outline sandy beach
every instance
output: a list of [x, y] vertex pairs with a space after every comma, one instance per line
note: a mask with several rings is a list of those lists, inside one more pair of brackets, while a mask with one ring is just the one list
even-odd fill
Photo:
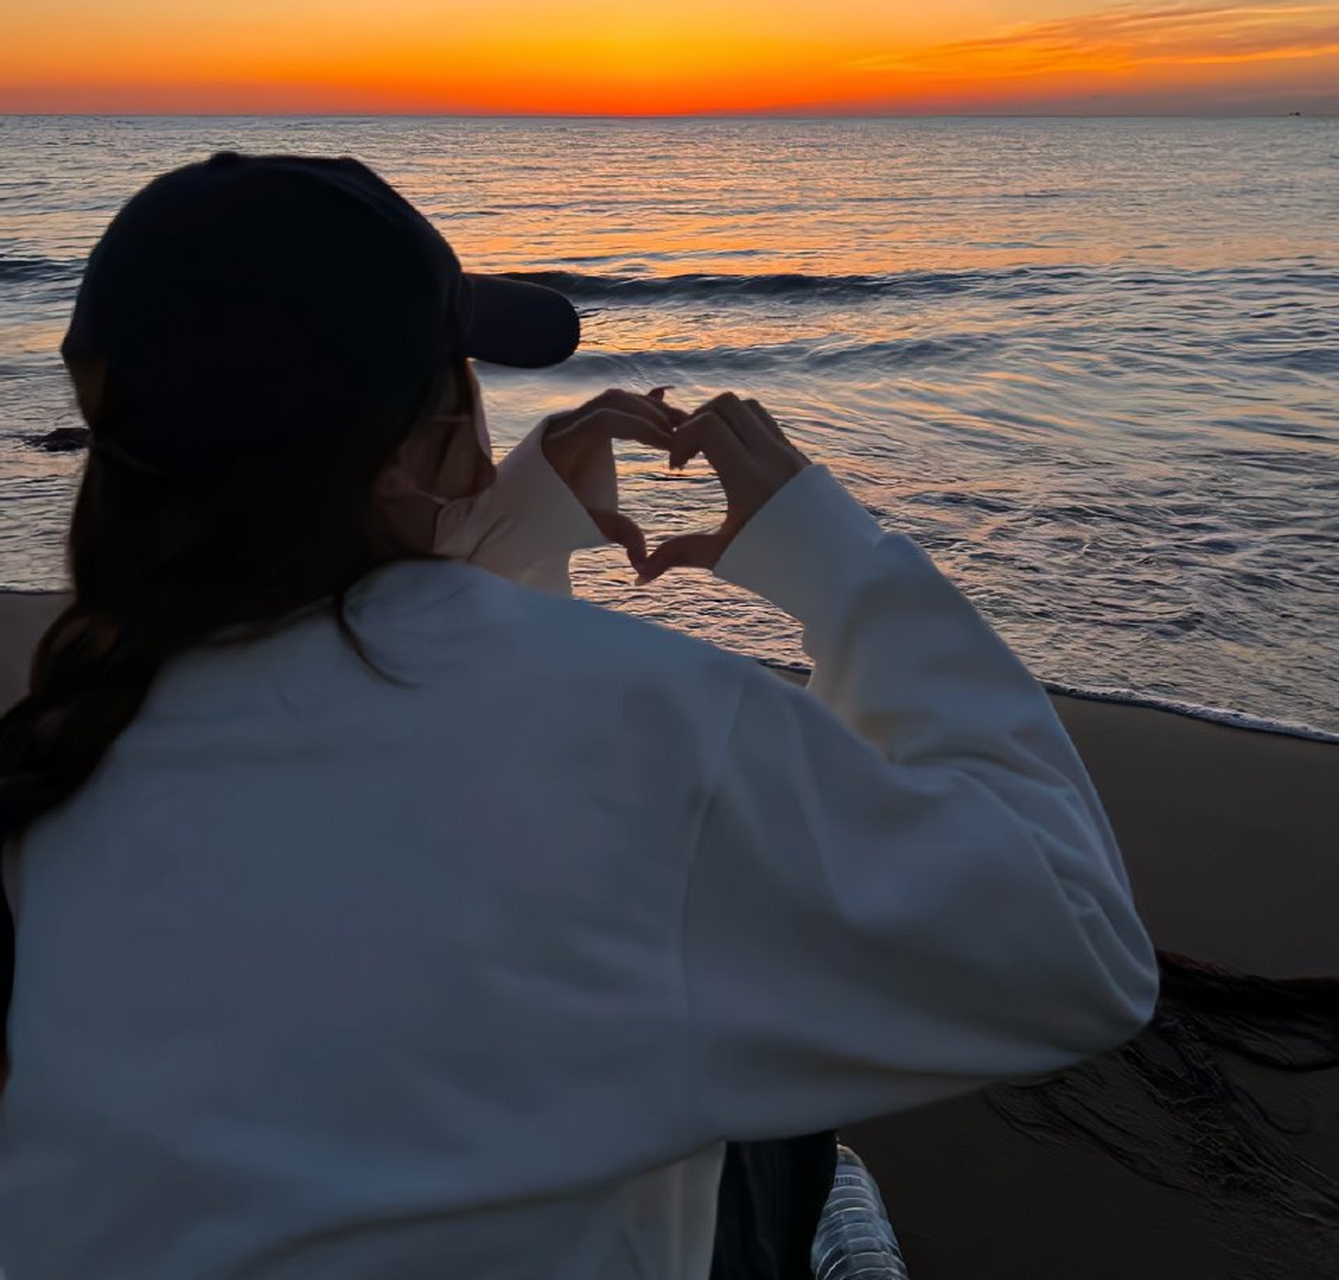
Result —
[[[1003, 1086], [854, 1128], [842, 1136], [861, 1154], [878, 1180], [914, 1280], [1333, 1280], [1339, 1267], [1339, 981], [1258, 989], [1169, 992], [1166, 980], [1158, 1019], [1130, 1045], [1032, 1090]], [[1053, 694], [1055, 705], [1098, 788], [1121, 845], [1142, 915], [1159, 949], [1274, 979], [1339, 978], [1339, 932], [1333, 924], [1339, 884], [1339, 745], [1213, 723], [1162, 710]], [[1306, 1004], [1303, 1015], [1287, 1003], [1290, 988]]]
[[[878, 1176], [914, 1280], [1060, 1280], [1332, 1278], [1339, 1253], [1339, 1007], [1335, 982], [1214, 983], [1191, 974], [1167, 986], [1159, 1019], [1132, 1044], [1034, 1089], [1009, 1085], [855, 1128], [845, 1135]], [[1271, 980], [1339, 977], [1339, 932], [1333, 925], [1339, 899], [1339, 745], [1219, 724], [1162, 710], [1055, 694], [1054, 702], [1099, 789], [1125, 855], [1140, 908], [1159, 949]], [[31, 646], [61, 603], [57, 595], [0, 593], [0, 705], [20, 695]]]

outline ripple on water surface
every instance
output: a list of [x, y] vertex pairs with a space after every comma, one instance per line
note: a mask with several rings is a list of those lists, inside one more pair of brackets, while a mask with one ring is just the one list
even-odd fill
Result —
[[[1339, 255], [1333, 234], [1339, 123], [1316, 121], [554, 121], [9, 118], [0, 122], [7, 171], [0, 185], [0, 586], [56, 586], [79, 455], [44, 452], [30, 441], [78, 421], [56, 354], [87, 249], [120, 203], [154, 174], [222, 148], [358, 155], [400, 186], [443, 229], [471, 269], [505, 272], [564, 289], [583, 313], [583, 350], [553, 372], [481, 369], [495, 443], [506, 448], [541, 415], [612, 385], [670, 384], [683, 405], [730, 387], [756, 396], [890, 528], [917, 538], [1041, 677], [1339, 730]], [[705, 574], [684, 573], [642, 590], [611, 548], [578, 555], [573, 576], [581, 595], [776, 661], [802, 662], [797, 624]], [[623, 500], [655, 536], [712, 523], [721, 500], [699, 464], [671, 478], [656, 459], [629, 448]]]

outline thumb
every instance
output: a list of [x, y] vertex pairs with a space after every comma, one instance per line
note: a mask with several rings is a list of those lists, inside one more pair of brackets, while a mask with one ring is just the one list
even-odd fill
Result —
[[640, 567], [638, 584], [642, 585], [657, 578], [670, 569], [680, 567], [713, 568], [724, 550], [728, 540], [724, 534], [716, 532], [679, 535], [668, 539], [659, 545]]
[[588, 514], [601, 532], [609, 541], [623, 546], [628, 554], [629, 560], [636, 569], [646, 561], [646, 547], [644, 535], [635, 521], [619, 512], [595, 508], [588, 508]]

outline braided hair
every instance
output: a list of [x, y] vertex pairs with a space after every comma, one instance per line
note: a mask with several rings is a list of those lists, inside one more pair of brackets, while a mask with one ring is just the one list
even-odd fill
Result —
[[[327, 609], [358, 656], [376, 671], [345, 614], [348, 591], [379, 564], [424, 556], [390, 542], [375, 515], [374, 491], [378, 473], [431, 405], [442, 404], [443, 388], [454, 388], [453, 412], [467, 412], [472, 391], [462, 363], [444, 363], [390, 397], [376, 420], [333, 423], [319, 445], [288, 444], [241, 456], [202, 478], [182, 481], [138, 464], [115, 445], [121, 422], [136, 409], [105, 360], [66, 356], [80, 409], [90, 429], [91, 446], [74, 508], [66, 551], [74, 598], [40, 639], [33, 657], [27, 694], [0, 718], [0, 849], [13, 845], [29, 826], [75, 794], [139, 711], [156, 676], [171, 659], [199, 645], [242, 645], [275, 632], [300, 614]], [[0, 1085], [8, 1063], [4, 1030], [12, 992], [15, 960], [15, 923], [0, 886]]]

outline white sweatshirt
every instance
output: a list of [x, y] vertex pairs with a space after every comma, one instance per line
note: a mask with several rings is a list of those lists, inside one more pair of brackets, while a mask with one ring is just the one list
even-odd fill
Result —
[[821, 465], [795, 476], [736, 537], [715, 571], [799, 618], [815, 669], [807, 691], [699, 640], [569, 598], [568, 552], [605, 541], [538, 448], [543, 423], [501, 464], [497, 503], [470, 562], [397, 562], [358, 584], [350, 616], [375, 659], [412, 689], [372, 677], [323, 615], [302, 617], [274, 638], [232, 650], [195, 651], [170, 664], [88, 785], [31, 829], [4, 867], [19, 926], [11, 1079], [0, 1109], [0, 1265], [11, 1280], [700, 1280], [708, 1274], [723, 1140], [783, 1136], [897, 1111], [1006, 1077], [1049, 1071], [1127, 1040], [1152, 1014], [1157, 966], [1100, 801], [1042, 689], [976, 611], [908, 537], [886, 533]]

